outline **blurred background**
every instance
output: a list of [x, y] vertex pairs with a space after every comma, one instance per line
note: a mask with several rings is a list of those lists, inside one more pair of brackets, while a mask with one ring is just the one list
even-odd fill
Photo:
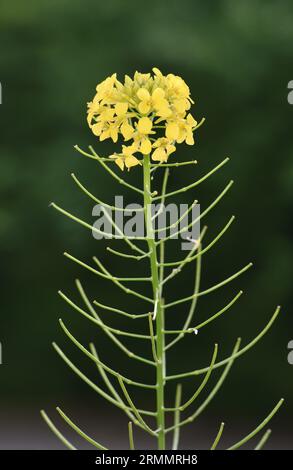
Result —
[[[126, 276], [138, 269], [133, 262], [117, 258], [106, 251], [107, 242], [94, 240], [90, 232], [65, 218], [48, 206], [53, 201], [92, 224], [92, 203], [76, 187], [70, 176], [72, 170], [96, 196], [113, 204], [115, 194], [124, 194], [129, 201], [132, 195], [123, 190], [93, 161], [80, 156], [72, 147], [75, 143], [85, 148], [91, 143], [101, 155], [108, 155], [116, 149], [109, 143], [98, 143], [86, 125], [86, 103], [94, 97], [96, 84], [116, 71], [120, 78], [135, 71], [148, 72], [153, 66], [182, 76], [190, 86], [194, 100], [193, 115], [207, 120], [197, 133], [195, 147], [180, 146], [173, 160], [198, 159], [197, 167], [171, 171], [170, 189], [187, 184], [203, 175], [228, 155], [231, 159], [227, 165], [188, 195], [206, 207], [233, 177], [235, 183], [228, 195], [207, 217], [207, 242], [214, 237], [233, 213], [237, 217], [229, 232], [203, 259], [202, 290], [229, 276], [251, 260], [255, 266], [230, 285], [199, 299], [196, 315], [200, 322], [223, 307], [241, 287], [245, 293], [232, 310], [202, 330], [201, 335], [186, 338], [170, 353], [169, 368], [171, 373], [205, 367], [209, 362], [214, 342], [218, 341], [221, 358], [229, 354], [237, 337], [242, 336], [244, 345], [262, 330], [279, 303], [283, 310], [273, 327], [260, 343], [235, 363], [228, 379], [206, 412], [182, 433], [182, 448], [206, 448], [212, 441], [222, 420], [227, 424], [221, 448], [231, 444], [251, 430], [268, 414], [281, 396], [287, 401], [272, 422], [273, 433], [267, 448], [293, 449], [293, 366], [287, 363], [288, 343], [293, 338], [292, 303], [292, 254], [293, 147], [292, 132], [293, 107], [287, 102], [288, 82], [293, 79], [292, 42], [292, 2], [225, 0], [218, 2], [202, 2], [193, 0], [148, 2], [115, 0], [100, 1], [54, 0], [1, 1], [0, 34], [0, 79], [2, 87], [0, 156], [1, 160], [0, 185], [1, 287], [0, 337], [4, 362], [0, 368], [0, 449], [54, 449], [63, 448], [41, 420], [39, 411], [42, 407], [72, 442], [82, 448], [87, 448], [60, 420], [55, 410], [57, 404], [83, 429], [112, 448], [127, 447], [127, 420], [72, 373], [52, 349], [51, 342], [56, 341], [74, 362], [97, 383], [101, 383], [94, 365], [72, 345], [61, 331], [58, 321], [59, 316], [84, 345], [94, 341], [102, 360], [134, 378], [153, 380], [151, 367], [127, 359], [97, 327], [71, 310], [56, 294], [60, 288], [80, 305], [74, 282], [78, 276], [86, 287], [89, 297], [134, 313], [143, 313], [146, 306], [122, 295], [119, 290], [65, 258], [62, 254], [65, 250], [90, 264], [92, 255], [98, 255], [114, 274]], [[192, 287], [192, 271], [191, 266], [171, 284], [166, 296], [172, 300], [189, 294]], [[181, 324], [189, 306], [170, 311], [170, 325]], [[102, 311], [103, 319], [113, 326], [126, 327], [125, 319]], [[141, 169], [137, 167], [124, 177], [141, 185]], [[187, 398], [199, 382], [199, 378], [185, 381], [183, 387]], [[154, 444], [137, 431], [136, 446], [153, 448]], [[154, 405], [153, 396], [148, 392], [137, 397], [150, 410]], [[173, 240], [169, 248], [169, 259], [177, 258]], [[166, 400], [172, 406], [175, 391], [171, 388]], [[129, 347], [138, 352], [141, 346], [127, 341]], [[161, 176], [158, 171], [154, 184], [159, 186]], [[119, 242], [115, 240], [111, 246], [119, 248]], [[128, 322], [128, 328], [141, 328]], [[218, 376], [215, 372], [210, 388]]]

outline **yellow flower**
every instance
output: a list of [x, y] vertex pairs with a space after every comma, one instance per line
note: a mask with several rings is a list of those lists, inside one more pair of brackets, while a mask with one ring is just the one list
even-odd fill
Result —
[[178, 123], [178, 128], [179, 130], [177, 139], [176, 139], [178, 143], [181, 143], [185, 141], [188, 145], [193, 145], [194, 143], [193, 131], [196, 127], [197, 125], [197, 121], [193, 118], [191, 114], [188, 114], [187, 118]]
[[137, 145], [133, 144], [129, 146], [122, 146], [122, 153], [120, 154], [115, 154], [110, 157], [114, 159], [116, 164], [118, 165], [121, 170], [123, 170], [125, 165], [128, 170], [132, 167], [137, 165], [141, 165], [141, 162], [133, 155], [137, 150]]
[[168, 102], [165, 98], [165, 92], [162, 88], [158, 87], [151, 93], [145, 88], [141, 88], [137, 91], [137, 95], [140, 101], [138, 105], [138, 109], [141, 114], [147, 114], [151, 111], [165, 111], [168, 107]]
[[175, 108], [179, 113], [184, 113], [188, 109], [190, 109], [190, 102], [192, 102], [190, 96], [190, 92], [189, 88], [182, 78], [174, 75], [170, 73], [167, 77], [169, 94]]
[[120, 128], [121, 133], [124, 138], [125, 142], [126, 141], [132, 138], [134, 131], [133, 127], [129, 124], [127, 120], [124, 120], [121, 125]]
[[88, 125], [91, 127], [91, 123], [95, 115], [98, 115], [101, 107], [100, 102], [95, 98], [92, 102], [88, 102], [87, 105], [88, 108], [87, 113], [88, 113], [87, 118]]
[[146, 155], [150, 154], [152, 146], [151, 142], [147, 137], [143, 136], [142, 136], [137, 140], [134, 141], [138, 143], [139, 143], [139, 150], [142, 154]]
[[176, 148], [175, 145], [171, 144], [169, 140], [166, 138], [160, 138], [156, 140], [157, 141], [153, 144], [153, 148], [155, 148], [154, 152], [152, 154], [152, 160], [154, 161], [165, 162], [169, 159], [168, 158], [171, 153], [175, 152]]
[[141, 73], [137, 71], [136, 71], [134, 75], [134, 81], [141, 85], [146, 84], [148, 83], [151, 77], [151, 74], [149, 73]]
[[125, 116], [128, 110], [128, 103], [126, 102], [120, 102], [115, 104], [115, 112], [118, 117]]
[[166, 135], [167, 139], [174, 141], [176, 141], [179, 135], [179, 126], [177, 122], [175, 121], [168, 121], [166, 125]]
[[101, 83], [97, 85], [96, 90], [97, 91], [96, 98], [97, 100], [102, 101], [102, 104], [108, 104], [112, 101], [113, 97], [113, 93], [115, 84], [117, 80], [117, 74], [114, 74], [110, 77], [109, 77]]
[[92, 130], [95, 135], [99, 137], [100, 141], [103, 141], [109, 138], [110, 138], [114, 141], [112, 142], [117, 142], [118, 138], [118, 131], [116, 127], [113, 123], [111, 123], [104, 121], [99, 121], [92, 126]]
[[120, 103], [116, 103], [115, 108], [115, 115], [116, 113], [115, 124], [117, 131], [117, 133], [119, 129], [125, 141], [130, 140], [133, 135], [134, 131], [133, 127], [129, 124], [129, 119], [128, 119], [131, 114], [128, 113], [128, 103], [124, 102]]
[[146, 117], [141, 117], [143, 118], [140, 118], [137, 124], [137, 128], [139, 133], [146, 135], [151, 133], [152, 129], [152, 122], [150, 118]]
[[144, 155], [150, 154], [152, 159], [159, 162], [166, 162], [171, 154], [176, 150], [176, 144], [184, 142], [190, 145], [194, 144], [193, 134], [196, 128], [200, 126], [189, 112], [190, 106], [194, 103], [190, 96], [190, 89], [182, 78], [173, 74], [164, 75], [158, 68], [153, 68], [153, 74], [136, 72], [133, 77], [125, 75], [123, 83], [118, 80], [115, 73], [96, 86], [96, 94], [88, 106], [87, 122], [92, 131], [100, 140], [111, 139], [115, 142], [121, 137], [124, 142], [131, 142], [128, 146], [123, 145], [121, 153], [117, 153], [112, 156], [117, 164], [121, 169], [128, 168], [142, 163], [133, 155], [138, 152]]
[[152, 133], [152, 122], [150, 118], [146, 117], [141, 117], [143, 118], [140, 118], [137, 124], [137, 132], [133, 135], [134, 141], [138, 147], [138, 151], [145, 155], [149, 154], [151, 151], [152, 145], [148, 135]]

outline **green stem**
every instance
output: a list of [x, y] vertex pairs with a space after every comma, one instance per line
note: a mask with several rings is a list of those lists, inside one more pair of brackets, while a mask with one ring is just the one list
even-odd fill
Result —
[[149, 156], [145, 156], [143, 161], [144, 175], [144, 202], [145, 222], [147, 234], [147, 239], [150, 256], [150, 262], [152, 282], [154, 300], [155, 304], [154, 311], [154, 315], [156, 323], [156, 353], [157, 357], [156, 368], [157, 387], [156, 391], [157, 405], [157, 417], [158, 439], [158, 450], [165, 450], [165, 422], [164, 399], [165, 373], [164, 333], [164, 311], [161, 296], [160, 289], [157, 254], [151, 217], [151, 206], [152, 202], [151, 187], [150, 158]]
[[133, 434], [133, 429], [131, 420], [128, 424], [129, 441], [130, 450], [135, 450]]

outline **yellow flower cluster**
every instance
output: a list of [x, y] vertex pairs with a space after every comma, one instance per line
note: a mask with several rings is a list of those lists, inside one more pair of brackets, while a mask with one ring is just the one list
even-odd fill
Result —
[[133, 79], [126, 75], [123, 84], [118, 80], [115, 73], [96, 86], [96, 94], [92, 102], [88, 103], [88, 112], [87, 121], [93, 133], [102, 141], [109, 138], [116, 143], [120, 134], [129, 145], [122, 145], [122, 151], [111, 156], [122, 170], [142, 163], [136, 154], [151, 155], [152, 160], [158, 162], [166, 162], [170, 154], [176, 150], [176, 143], [186, 142], [189, 146], [194, 144], [193, 132], [199, 125], [189, 112], [192, 101], [189, 88], [181, 77], [171, 74], [165, 76], [155, 67], [152, 75], [135, 72]]

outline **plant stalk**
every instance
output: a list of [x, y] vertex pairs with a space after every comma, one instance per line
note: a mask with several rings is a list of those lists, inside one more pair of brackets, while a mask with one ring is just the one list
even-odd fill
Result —
[[150, 254], [150, 262], [152, 282], [153, 293], [155, 304], [154, 313], [156, 325], [156, 354], [157, 358], [156, 369], [157, 386], [156, 390], [158, 441], [158, 450], [165, 450], [165, 422], [164, 399], [165, 373], [165, 358], [164, 345], [165, 341], [164, 326], [164, 311], [160, 288], [157, 254], [153, 227], [151, 217], [151, 206], [152, 202], [151, 189], [150, 156], [148, 155], [144, 157], [143, 167], [144, 171], [144, 212], [148, 246]]

